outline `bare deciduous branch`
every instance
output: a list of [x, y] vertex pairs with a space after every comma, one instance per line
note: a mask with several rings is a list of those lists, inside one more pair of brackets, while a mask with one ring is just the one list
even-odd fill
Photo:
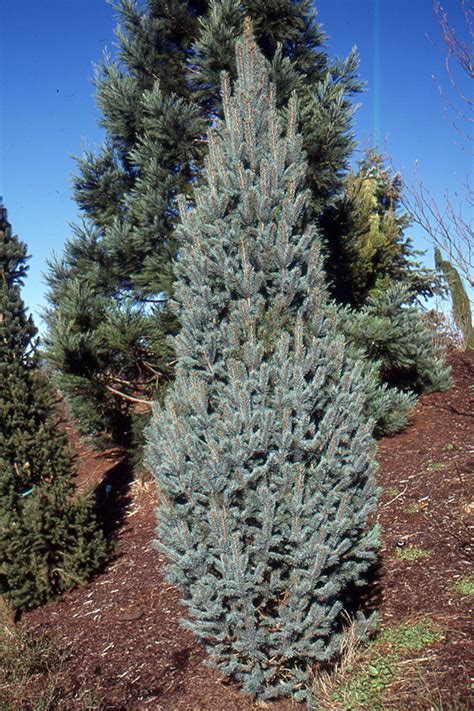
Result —
[[[474, 232], [470, 220], [463, 215], [461, 206], [456, 207], [448, 196], [442, 208], [425, 185], [424, 185], [415, 169], [415, 184], [405, 183], [405, 191], [401, 201], [405, 209], [411, 214], [413, 221], [421, 227], [430, 238], [433, 243], [443, 251], [450, 261], [460, 272], [470, 286], [474, 289], [474, 254]], [[465, 201], [470, 212], [474, 206], [474, 195], [466, 180], [465, 189]]]
[[[421, 179], [415, 166], [415, 179], [413, 183], [406, 182], [402, 202], [406, 210], [411, 214], [413, 221], [421, 227], [435, 245], [441, 250], [470, 286], [474, 290], [474, 267], [473, 263], [474, 235], [471, 217], [474, 205], [474, 195], [467, 178], [455, 203], [448, 195], [443, 205], [437, 201]], [[448, 15], [439, 0], [433, 0], [433, 6], [441, 31], [446, 70], [450, 86], [454, 93], [454, 100], [448, 94], [434, 76], [439, 92], [449, 108], [453, 109], [464, 122], [462, 127], [453, 122], [453, 126], [465, 139], [472, 140], [468, 127], [474, 120], [472, 113], [473, 101], [461, 88], [459, 81], [459, 69], [470, 80], [474, 79], [473, 29], [474, 5], [467, 0], [459, 0], [461, 9], [465, 22], [465, 27], [456, 29], [449, 22]], [[467, 40], [463, 40], [463, 35], [468, 36]]]
[[455, 74], [456, 68], [466, 75], [471, 81], [474, 77], [473, 26], [474, 5], [464, 0], [460, 0], [460, 5], [465, 22], [465, 30], [469, 39], [465, 40], [460, 38], [459, 32], [450, 24], [447, 13], [438, 0], [434, 0], [433, 4], [435, 13], [439, 24], [444, 47], [445, 67], [450, 86], [454, 92], [454, 96], [452, 100], [447, 91], [444, 91], [440, 82], [434, 74], [433, 77], [439, 92], [449, 108], [461, 118], [463, 122], [467, 123], [467, 127], [453, 122], [455, 129], [469, 140], [474, 140], [469, 132], [470, 124], [474, 123], [472, 112], [474, 101], [463, 91]]

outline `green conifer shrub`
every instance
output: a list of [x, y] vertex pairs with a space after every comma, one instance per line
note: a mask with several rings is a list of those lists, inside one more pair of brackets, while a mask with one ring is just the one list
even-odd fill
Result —
[[335, 317], [338, 328], [342, 334], [347, 333], [346, 340], [347, 354], [353, 363], [360, 363], [366, 394], [366, 400], [364, 410], [366, 417], [374, 421], [374, 436], [379, 437], [394, 434], [407, 425], [416, 402], [416, 397], [415, 393], [388, 382], [383, 368], [384, 362], [379, 351], [373, 349], [373, 343], [370, 339], [370, 333], [363, 330], [364, 323], [362, 319], [349, 323], [346, 319], [351, 319], [354, 315], [348, 308], [337, 310]]
[[409, 289], [413, 297], [429, 297], [441, 292], [441, 280], [436, 271], [422, 268], [418, 260], [422, 253], [414, 249], [411, 238], [405, 234], [410, 224], [410, 217], [401, 207], [403, 184], [399, 173], [392, 174], [385, 166], [383, 156], [370, 148], [359, 163], [357, 172], [350, 170], [345, 177], [342, 191], [324, 215], [323, 221], [328, 243], [331, 247], [331, 255], [325, 265], [332, 295], [338, 303], [347, 304], [358, 309], [364, 306], [369, 298], [388, 289], [395, 284], [402, 284]]
[[[382, 382], [390, 389], [394, 388], [400, 392], [416, 394], [446, 389], [450, 385], [449, 369], [446, 365], [443, 350], [435, 341], [433, 330], [422, 317], [418, 309], [410, 304], [411, 294], [403, 284], [396, 284], [388, 289], [370, 297], [362, 309], [355, 311], [347, 307], [339, 310], [338, 318], [341, 330], [346, 336], [352, 347], [358, 351], [360, 357], [370, 363], [378, 363]], [[390, 417], [407, 416], [404, 406], [400, 412], [393, 411]], [[387, 433], [395, 430], [384, 427], [383, 431]], [[407, 403], [413, 404], [412, 396]]]
[[26, 246], [12, 235], [5, 208], [0, 203], [0, 593], [16, 608], [32, 607], [42, 603], [52, 596], [87, 580], [105, 558], [105, 541], [95, 519], [93, 500], [89, 495], [74, 497], [73, 467], [65, 436], [59, 427], [53, 394], [39, 366], [35, 329], [31, 316], [27, 316], [20, 289], [27, 272]]
[[407, 424], [418, 393], [447, 389], [449, 383], [449, 370], [445, 364], [442, 349], [435, 344], [434, 335], [421, 310], [413, 305], [417, 298], [433, 296], [442, 292], [441, 276], [435, 271], [421, 267], [417, 260], [421, 253], [414, 249], [410, 237], [404, 234], [410, 223], [410, 216], [400, 208], [403, 185], [398, 174], [393, 175], [384, 166], [383, 156], [370, 149], [359, 164], [357, 173], [350, 171], [345, 178], [343, 192], [324, 214], [323, 221], [328, 243], [332, 245], [330, 258], [325, 260], [331, 295], [341, 305], [337, 314], [338, 327], [348, 340], [353, 358], [363, 361], [368, 394], [367, 413], [376, 421], [375, 432], [377, 436], [392, 434]]
[[203, 185], [195, 190], [195, 209], [180, 199], [179, 255], [173, 309], [183, 327], [174, 341], [177, 357], [177, 378], [162, 407], [157, 404], [148, 433], [147, 460], [160, 491], [156, 545], [168, 556], [168, 578], [182, 590], [190, 617], [185, 623], [207, 644], [213, 665], [239, 680], [244, 691], [266, 699], [288, 694], [304, 700], [311, 666], [334, 658], [341, 646], [341, 614], [351, 587], [364, 584], [367, 570], [376, 557], [377, 531], [366, 523], [376, 503], [371, 425], [363, 415], [365, 396], [361, 368], [347, 357], [344, 339], [335, 329], [335, 319], [328, 315], [319, 237], [314, 227], [303, 226], [308, 195], [304, 188], [306, 164], [296, 123], [297, 103], [291, 99], [287, 121], [281, 122], [263, 58], [247, 29], [236, 50], [238, 78], [231, 94], [229, 78], [224, 75], [222, 93], [224, 116], [208, 133], [209, 152]]
[[457, 327], [462, 334], [464, 343], [466, 349], [474, 349], [474, 331], [472, 321], [471, 307], [469, 297], [465, 289], [460, 275], [456, 268], [447, 260], [444, 260], [439, 249], [435, 247], [435, 264], [442, 273], [448, 285], [451, 299], [454, 321]]

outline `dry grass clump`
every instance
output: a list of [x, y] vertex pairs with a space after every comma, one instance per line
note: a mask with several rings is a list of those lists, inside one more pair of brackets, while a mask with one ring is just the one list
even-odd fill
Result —
[[20, 626], [14, 624], [12, 616], [3, 604], [0, 609], [0, 711], [55, 711], [59, 708], [70, 708], [76, 711], [82, 711], [102, 708], [98, 689], [80, 688], [65, 688], [62, 677], [64, 659], [55, 643], [45, 636], [38, 636], [26, 631]]
[[416, 622], [408, 621], [400, 625], [385, 629], [375, 640], [364, 646], [357, 634], [355, 626], [348, 629], [340, 659], [334, 668], [328, 671], [320, 671], [315, 675], [312, 687], [313, 709], [320, 711], [349, 710], [361, 710], [382, 711], [388, 708], [393, 708], [391, 695], [396, 697], [402, 692], [414, 698], [429, 700], [432, 708], [443, 708], [436, 704], [438, 697], [436, 691], [421, 665], [429, 659], [429, 647], [440, 642], [443, 638], [443, 633], [440, 627], [427, 617]]

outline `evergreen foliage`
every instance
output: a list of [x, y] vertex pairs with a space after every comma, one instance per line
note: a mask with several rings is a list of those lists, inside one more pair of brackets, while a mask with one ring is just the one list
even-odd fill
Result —
[[442, 273], [448, 285], [452, 304], [453, 316], [457, 327], [462, 334], [466, 349], [470, 349], [474, 348], [474, 331], [472, 321], [471, 307], [469, 297], [465, 289], [460, 275], [456, 268], [448, 260], [444, 260], [439, 249], [435, 247], [435, 263], [437, 267]]
[[[360, 365], [366, 393], [366, 400], [364, 408], [365, 415], [374, 422], [374, 436], [379, 437], [393, 434], [403, 428], [409, 421], [413, 409], [416, 403], [416, 395], [409, 390], [404, 390], [396, 385], [387, 382], [380, 350], [375, 348], [369, 334], [363, 330], [366, 324], [358, 313], [352, 313], [348, 307], [337, 310], [332, 304], [328, 310], [335, 310], [334, 317], [338, 330], [345, 335], [347, 347], [347, 355], [352, 362]], [[378, 315], [374, 316], [365, 317], [370, 327], [374, 327], [372, 321], [378, 319]], [[355, 316], [356, 322], [351, 321]]]
[[220, 71], [228, 71], [232, 79], [236, 76], [235, 53], [235, 40], [242, 32], [245, 16], [252, 21], [258, 46], [269, 63], [270, 77], [276, 89], [276, 101], [279, 108], [287, 105], [292, 92], [296, 92], [299, 102], [302, 126], [303, 146], [307, 156], [306, 184], [310, 190], [307, 213], [311, 219], [319, 219], [330, 198], [337, 194], [351, 152], [355, 145], [351, 129], [353, 111], [352, 98], [359, 93], [363, 85], [357, 77], [358, 59], [354, 49], [345, 60], [329, 61], [326, 49], [326, 37], [316, 19], [316, 11], [311, 0], [211, 0], [207, 15], [200, 19], [200, 31], [194, 50], [192, 78], [198, 101], [203, 104], [211, 115], [223, 115], [220, 100]]
[[418, 297], [429, 297], [442, 291], [442, 280], [436, 271], [424, 268], [416, 261], [421, 253], [413, 249], [411, 239], [403, 234], [410, 223], [410, 216], [400, 209], [402, 183], [399, 174], [393, 175], [386, 169], [381, 155], [369, 149], [361, 162], [357, 173], [349, 172], [345, 179], [344, 190], [323, 216], [324, 227], [331, 251], [326, 263], [331, 294], [341, 306], [337, 314], [338, 327], [348, 340], [352, 357], [363, 361], [368, 395], [366, 412], [375, 420], [375, 432], [377, 436], [392, 434], [406, 425], [418, 393], [447, 388], [450, 373], [444, 364], [442, 351], [434, 342], [433, 335], [421, 312], [412, 304]]
[[[130, 446], [138, 430], [136, 407], [144, 408], [173, 378], [174, 355], [166, 336], [177, 333], [179, 325], [167, 306], [175, 283], [172, 266], [176, 253], [177, 194], [182, 193], [192, 200], [192, 187], [201, 180], [207, 126], [223, 115], [220, 93], [220, 72], [225, 69], [234, 79], [236, 70], [234, 47], [247, 15], [252, 20], [257, 44], [266, 59], [278, 109], [284, 113], [293, 92], [298, 98], [303, 146], [307, 159], [305, 185], [309, 192], [304, 220], [318, 226], [332, 294], [340, 304], [361, 308], [370, 297], [398, 280], [411, 287], [414, 295], [431, 293], [437, 285], [432, 273], [420, 268], [409, 240], [403, 234], [408, 219], [398, 211], [401, 182], [386, 171], [379, 156], [369, 155], [356, 175], [345, 176], [354, 141], [351, 125], [355, 98], [362, 89], [355, 50], [344, 60], [329, 61], [325, 38], [311, 0], [222, 0], [178, 2], [174, 0], [118, 0], [117, 57], [106, 56], [96, 72], [97, 101], [107, 136], [103, 148], [87, 152], [77, 161], [78, 173], [74, 181], [74, 195], [85, 223], [75, 228], [62, 257], [49, 265], [48, 357], [57, 372], [59, 385], [85, 432], [111, 436], [113, 440]], [[372, 373], [369, 389], [375, 399], [369, 411], [379, 420], [378, 432], [388, 431], [381, 413], [396, 407], [392, 422], [406, 420], [410, 397], [387, 391], [383, 370], [374, 363], [366, 369]]]
[[49, 327], [47, 356], [59, 375], [59, 383], [75, 415], [79, 417], [84, 432], [108, 433], [118, 442], [129, 445], [134, 428], [134, 405], [137, 400], [145, 404], [151, 393], [170, 378], [172, 356], [164, 338], [177, 329], [164, 304], [172, 282], [171, 265], [176, 248], [173, 232], [176, 215], [175, 198], [192, 180], [204, 146], [199, 140], [206, 125], [197, 108], [190, 103], [184, 64], [203, 2], [150, 2], [146, 13], [131, 0], [121, 0], [115, 7], [121, 19], [117, 32], [119, 54], [116, 61], [107, 56], [96, 72], [97, 99], [107, 137], [105, 145], [96, 152], [88, 151], [77, 162], [79, 172], [74, 181], [74, 196], [84, 218], [83, 225], [75, 228], [61, 259], [51, 262], [48, 278], [50, 307], [46, 316]]
[[17, 608], [32, 607], [88, 578], [105, 559], [105, 542], [95, 519], [92, 499], [88, 496], [74, 497], [73, 468], [65, 436], [58, 428], [58, 419], [53, 395], [39, 367], [35, 329], [31, 316], [27, 316], [20, 289], [27, 272], [26, 247], [11, 232], [6, 210], [0, 203], [0, 592]]
[[421, 267], [417, 259], [422, 253], [414, 250], [411, 239], [403, 234], [410, 223], [410, 216], [399, 208], [403, 186], [399, 173], [392, 175], [384, 165], [383, 157], [375, 151], [369, 149], [360, 163], [357, 172], [349, 171], [345, 179], [343, 193], [325, 214], [323, 220], [331, 250], [331, 258], [327, 260], [327, 272], [332, 294], [338, 303], [351, 305], [356, 308], [362, 307], [369, 298], [385, 291], [395, 284], [403, 284], [415, 296], [429, 297], [439, 292], [441, 284], [436, 272]]
[[195, 190], [195, 210], [181, 198], [180, 246], [173, 310], [183, 327], [174, 341], [177, 358], [177, 379], [163, 406], [156, 405], [148, 434], [147, 459], [160, 491], [157, 534], [159, 547], [167, 554], [169, 579], [183, 590], [189, 612], [188, 626], [206, 642], [214, 665], [241, 681], [244, 691], [266, 699], [286, 694], [305, 699], [311, 664], [332, 659], [341, 646], [341, 614], [352, 586], [363, 585], [368, 567], [375, 560], [377, 531], [366, 524], [376, 502], [371, 426], [362, 414], [365, 397], [360, 365], [352, 366], [344, 341], [327, 310], [319, 235], [313, 226], [303, 226], [309, 196], [304, 187], [306, 164], [296, 124], [296, 102], [293, 97], [283, 123], [277, 111], [275, 88], [269, 83], [265, 63], [248, 30], [236, 50], [238, 78], [232, 95], [228, 75], [224, 75], [222, 89], [224, 120], [218, 120], [208, 135], [209, 154], [202, 186]]
[[[387, 392], [398, 398], [397, 391], [405, 392], [406, 401], [402, 396], [399, 411], [393, 406], [389, 417], [394, 421], [400, 416], [402, 427], [407, 418], [407, 408], [415, 403], [408, 393], [416, 393], [429, 392], [446, 389], [449, 385], [449, 371], [444, 360], [442, 348], [435, 343], [434, 334], [416, 307], [410, 305], [411, 294], [405, 286], [397, 284], [370, 297], [362, 309], [355, 311], [347, 307], [340, 309], [338, 315], [341, 330], [360, 357], [370, 363], [378, 364], [381, 382], [385, 384]], [[386, 425], [382, 421], [379, 425], [382, 433], [393, 432], [400, 428]]]
[[220, 70], [227, 69], [235, 76], [234, 42], [241, 32], [245, 15], [252, 17], [259, 43], [270, 64], [271, 77], [276, 85], [279, 105], [286, 104], [291, 92], [297, 89], [305, 128], [304, 141], [310, 161], [311, 204], [314, 214], [338, 188], [353, 142], [350, 127], [352, 109], [349, 98], [361, 87], [355, 75], [357, 62], [353, 53], [346, 63], [330, 64], [324, 49], [325, 40], [309, 0], [299, 0], [186, 2], [148, 0], [140, 6], [131, 0], [121, 0], [114, 6], [119, 15], [117, 60], [106, 56], [96, 73], [97, 100], [108, 139], [98, 151], [88, 151], [77, 161], [78, 173], [74, 181], [74, 196], [85, 222], [75, 229], [61, 259], [52, 261], [48, 275], [50, 307], [46, 316], [49, 327], [48, 358], [58, 373], [60, 386], [85, 432], [110, 432], [115, 440], [126, 442], [133, 428], [134, 399], [147, 400], [171, 377], [173, 356], [165, 337], [176, 332], [177, 325], [167, 308], [167, 298], [172, 292], [172, 262], [176, 253], [174, 230], [177, 215], [176, 198], [178, 192], [191, 195], [191, 186], [202, 170], [207, 123], [222, 113], [218, 88]]

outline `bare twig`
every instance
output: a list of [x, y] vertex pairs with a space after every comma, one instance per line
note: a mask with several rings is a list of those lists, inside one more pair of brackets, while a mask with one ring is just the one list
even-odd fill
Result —
[[405, 495], [406, 491], [407, 491], [408, 485], [405, 485], [403, 491], [399, 493], [394, 497], [390, 500], [381, 505], [380, 509], [384, 509], [389, 507], [392, 503], [401, 497]]
[[[450, 98], [447, 92], [443, 91], [441, 84], [434, 75], [433, 78], [441, 95], [449, 108], [461, 118], [463, 122], [474, 123], [474, 118], [472, 114], [473, 101], [461, 88], [459, 80], [455, 75], [456, 69], [472, 80], [474, 78], [473, 31], [472, 17], [474, 13], [474, 6], [465, 0], [459, 0], [461, 11], [464, 18], [465, 28], [468, 39], [463, 41], [460, 36], [460, 31], [450, 24], [447, 11], [443, 7], [438, 0], [434, 0], [433, 6], [439, 25], [444, 48], [446, 74], [451, 88], [454, 93], [455, 101]], [[468, 128], [454, 123], [455, 128], [467, 139], [472, 140]]]
[[[406, 183], [402, 203], [405, 208], [411, 215], [414, 222], [420, 226], [430, 239], [447, 257], [470, 286], [474, 289], [474, 266], [473, 262], [474, 234], [471, 219], [465, 216], [471, 214], [474, 203], [474, 195], [467, 178], [461, 190], [460, 198], [456, 205], [448, 195], [443, 205], [437, 201], [419, 177], [415, 166], [415, 180], [413, 184]], [[454, 125], [464, 138], [472, 140], [469, 130], [474, 120], [472, 111], [474, 101], [461, 87], [460, 82], [463, 75], [469, 80], [474, 79], [473, 28], [474, 5], [467, 0], [459, 0], [461, 12], [464, 19], [464, 26], [456, 28], [449, 22], [448, 15], [439, 0], [433, 0], [434, 11], [440, 27], [447, 76], [449, 84], [445, 92], [437, 77], [433, 76], [441, 96], [446, 103], [464, 122], [462, 126]]]
[[[416, 165], [415, 170], [415, 184], [405, 183], [405, 192], [401, 200], [404, 207], [410, 214], [414, 222], [420, 226], [430, 238], [432, 242], [446, 254], [449, 260], [460, 272], [470, 286], [474, 289], [474, 231], [470, 222], [464, 216], [460, 207], [456, 209], [449, 197], [442, 208], [419, 177]], [[471, 212], [474, 205], [474, 193], [466, 182], [464, 198]]]

